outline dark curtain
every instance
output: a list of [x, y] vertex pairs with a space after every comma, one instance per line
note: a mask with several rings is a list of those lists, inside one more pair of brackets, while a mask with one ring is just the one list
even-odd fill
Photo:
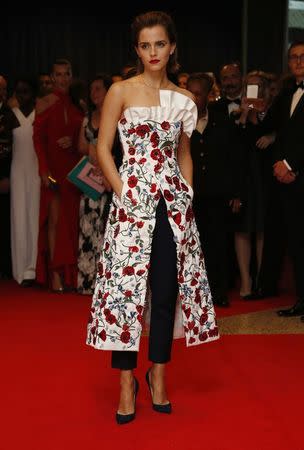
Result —
[[248, 0], [248, 15], [247, 19], [248, 41], [247, 51], [248, 71], [258, 69], [273, 72], [280, 74], [283, 69], [286, 51], [287, 29], [287, 0]]
[[11, 81], [21, 75], [36, 75], [40, 72], [48, 71], [55, 58], [68, 58], [72, 63], [75, 75], [87, 80], [97, 72], [102, 71], [110, 73], [119, 72], [123, 65], [135, 58], [130, 44], [130, 24], [136, 14], [152, 9], [164, 9], [172, 15], [177, 27], [179, 58], [183, 71], [216, 71], [222, 63], [241, 57], [241, 34], [242, 0], [236, 0], [232, 2], [202, 3], [203, 13], [195, 11], [195, 3], [190, 4], [191, 10], [187, 11], [185, 3], [182, 7], [171, 6], [168, 2], [160, 4], [154, 3], [144, 3], [144, 9], [131, 2], [128, 7], [123, 8], [115, 2], [115, 6], [107, 5], [112, 12], [102, 13], [94, 9], [93, 4], [83, 3], [83, 7], [61, 8], [40, 8], [32, 10], [18, 6], [18, 14], [11, 8], [6, 10], [6, 20], [2, 22], [0, 33], [1, 42], [5, 44], [2, 52], [0, 73], [4, 74]]

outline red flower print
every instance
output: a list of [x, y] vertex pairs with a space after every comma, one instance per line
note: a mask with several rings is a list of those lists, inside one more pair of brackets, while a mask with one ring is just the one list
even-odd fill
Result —
[[158, 160], [161, 155], [161, 154], [160, 150], [156, 148], [157, 149], [152, 150], [150, 154], [151, 158], [154, 160]]
[[137, 318], [138, 321], [141, 325], [143, 322], [143, 316], [139, 314], [138, 313]]
[[181, 183], [182, 190], [186, 192], [190, 191], [189, 190], [187, 186], [183, 183]]
[[136, 224], [138, 228], [142, 228], [144, 226], [144, 222], [142, 221], [138, 221], [140, 222], [136, 222], [138, 223]]
[[159, 163], [162, 164], [164, 163], [165, 159], [163, 154], [160, 154], [158, 160]]
[[99, 338], [100, 336], [101, 340], [106, 341], [106, 332], [104, 329], [100, 331], [102, 332], [99, 333]]
[[128, 290], [126, 291], [124, 292], [126, 293], [124, 293], [126, 297], [130, 298], [131, 296], [132, 298], [132, 291]]
[[182, 217], [180, 212], [178, 212], [174, 217], [173, 215], [174, 222], [178, 225], [180, 225], [181, 221], [181, 219]]
[[195, 338], [191, 336], [189, 340], [189, 344], [191, 344], [195, 342]]
[[129, 331], [123, 331], [120, 336], [120, 340], [124, 343], [127, 344], [130, 340], [130, 338], [131, 336]]
[[106, 320], [108, 323], [112, 325], [113, 324], [116, 322], [116, 318], [113, 314], [109, 314], [106, 318]]
[[193, 329], [195, 325], [195, 321], [190, 321], [192, 322], [188, 322], [188, 326], [189, 330], [192, 330]]
[[200, 324], [203, 325], [207, 322], [208, 318], [208, 315], [206, 314], [202, 314], [200, 318]]
[[132, 199], [132, 192], [133, 191], [129, 190], [126, 192], [126, 196], [131, 199]]
[[129, 147], [128, 153], [133, 156], [135, 153], [136, 152], [135, 147]]
[[136, 307], [137, 312], [140, 314], [142, 313], [144, 308], [142, 307], [144, 306], [138, 305]]
[[98, 264], [98, 274], [101, 278], [103, 275], [103, 265], [100, 261]]
[[105, 304], [106, 306], [106, 301], [104, 300], [103, 299], [100, 305], [101, 310], [103, 307], [104, 309]]
[[215, 328], [209, 330], [208, 335], [209, 333], [209, 337], [214, 337], [218, 336], [219, 333], [218, 328], [219, 327], [215, 327]]
[[155, 166], [154, 167], [154, 172], [159, 172], [160, 171], [162, 167], [160, 163], [159, 163]]
[[154, 182], [153, 184], [152, 182], [150, 190], [151, 193], [155, 193], [157, 188], [157, 186]]
[[184, 309], [186, 310], [184, 311], [187, 318], [188, 319], [189, 319], [191, 312], [191, 308], [186, 308], [188, 309]]
[[110, 279], [111, 277], [111, 272], [107, 271], [109, 272], [105, 272], [105, 275], [106, 279]]
[[136, 162], [135, 157], [134, 159], [133, 157], [129, 159], [129, 164], [132, 165]]
[[194, 286], [198, 284], [198, 281], [196, 279], [192, 279], [191, 284], [191, 286]]
[[109, 292], [105, 292], [107, 293], [104, 293], [103, 298], [105, 301], [109, 295]]
[[197, 326], [193, 328], [193, 333], [194, 335], [198, 335], [199, 331], [199, 329]]
[[170, 129], [170, 123], [166, 121], [163, 121], [161, 124], [162, 129], [167, 131], [168, 130]]
[[146, 134], [149, 134], [150, 130], [149, 126], [147, 125], [141, 125], [137, 126], [135, 130], [136, 130], [136, 133], [139, 137], [144, 138]]
[[134, 223], [135, 221], [136, 220], [132, 217], [128, 217], [128, 221], [131, 223]]
[[168, 190], [164, 190], [164, 196], [166, 200], [171, 202], [172, 201], [174, 200], [174, 195]]
[[178, 282], [180, 283], [184, 283], [184, 279], [183, 275], [180, 275], [178, 278]]
[[141, 165], [145, 163], [147, 160], [146, 158], [142, 158], [139, 160], [139, 164], [141, 164]]
[[166, 147], [165, 146], [164, 151], [165, 155], [169, 158], [173, 157], [172, 156], [172, 150], [170, 148]]
[[128, 184], [130, 188], [134, 188], [137, 184], [138, 182], [138, 178], [136, 176], [132, 175], [133, 176], [130, 176], [128, 180]]
[[129, 325], [128, 324], [124, 324], [122, 328], [123, 328], [123, 331], [128, 331], [129, 329]]
[[199, 340], [202, 342], [207, 340], [208, 339], [208, 335], [207, 332], [204, 332], [199, 335]]
[[127, 275], [130, 276], [134, 274], [134, 272], [135, 272], [133, 267], [131, 266], [127, 266], [123, 268], [123, 275]]
[[127, 122], [125, 118], [124, 117], [120, 120], [120, 124], [125, 125]]
[[110, 310], [106, 308], [105, 310], [104, 308], [104, 313], [106, 317], [111, 314]]
[[191, 206], [190, 205], [187, 209], [186, 214], [186, 221], [189, 222], [192, 220], [193, 216], [193, 211]]
[[151, 136], [150, 139], [153, 148], [157, 147], [159, 143], [159, 135], [154, 131]]
[[105, 251], [109, 251], [108, 250], [110, 246], [109, 242], [106, 242], [105, 247]]
[[135, 128], [132, 128], [128, 129], [128, 134], [130, 135], [135, 133]]
[[180, 181], [178, 177], [173, 177], [173, 181], [175, 185], [177, 190], [179, 191], [181, 190]]
[[114, 237], [115, 239], [118, 235], [120, 230], [120, 225], [118, 225], [115, 230], [114, 233]]
[[139, 270], [138, 269], [137, 274], [138, 276], [142, 276], [145, 272], [145, 270], [141, 270], [143, 269]]
[[125, 209], [119, 209], [119, 216], [118, 218], [120, 222], [126, 222], [127, 220], [127, 216], [124, 210]]
[[166, 175], [165, 178], [167, 182], [171, 185], [172, 185], [172, 178]]
[[136, 246], [130, 246], [129, 249], [129, 251], [134, 252], [138, 252], [139, 250], [140, 249]]

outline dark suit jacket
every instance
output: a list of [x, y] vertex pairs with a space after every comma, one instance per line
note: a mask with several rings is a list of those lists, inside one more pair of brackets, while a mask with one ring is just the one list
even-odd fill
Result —
[[285, 159], [291, 167], [294, 172], [298, 173], [296, 185], [304, 189], [304, 93], [301, 97], [291, 117], [290, 116], [290, 107], [292, 102], [293, 92], [291, 89], [283, 89], [274, 102], [267, 115], [265, 121], [266, 132], [272, 131], [276, 131], [277, 135], [274, 147], [274, 162]]
[[242, 177], [244, 160], [243, 159], [243, 149], [242, 140], [239, 135], [238, 130], [233, 121], [229, 118], [228, 111], [227, 102], [223, 99], [208, 105], [208, 124], [202, 135], [198, 131], [194, 131], [191, 138], [191, 150], [193, 162], [194, 188], [196, 200], [199, 197], [214, 197], [230, 199], [242, 197], [242, 189], [243, 181]]

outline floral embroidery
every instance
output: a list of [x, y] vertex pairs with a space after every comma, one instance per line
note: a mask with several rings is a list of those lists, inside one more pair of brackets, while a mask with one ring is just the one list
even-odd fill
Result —
[[161, 195], [165, 199], [169, 221], [172, 228], [177, 249], [179, 300], [182, 311], [187, 345], [195, 345], [218, 338], [218, 330], [197, 229], [193, 215], [192, 206], [193, 191], [181, 174], [177, 161], [177, 150], [182, 129], [182, 121], [171, 122], [164, 120], [160, 122], [151, 119], [141, 120], [138, 124], [123, 117], [119, 123], [119, 131], [124, 150], [124, 159], [120, 168], [120, 175], [123, 181], [123, 190], [120, 198], [114, 193], [104, 237], [104, 242], [101, 254], [88, 329], [87, 343], [99, 349], [124, 350], [138, 350], [143, 321], [151, 247], [155, 222], [155, 212]]

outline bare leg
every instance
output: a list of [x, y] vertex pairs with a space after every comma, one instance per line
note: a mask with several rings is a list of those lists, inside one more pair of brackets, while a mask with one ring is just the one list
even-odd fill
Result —
[[153, 363], [150, 373], [150, 381], [152, 393], [152, 397], [153, 403], [157, 404], [164, 405], [169, 403], [167, 396], [166, 388], [165, 383], [165, 370], [166, 364]]
[[251, 249], [250, 234], [246, 233], [236, 232], [235, 235], [235, 246], [236, 252], [240, 273], [241, 282], [240, 293], [241, 296], [247, 295], [251, 293], [251, 289], [252, 281], [250, 275], [250, 267]]
[[126, 415], [134, 413], [134, 378], [132, 370], [120, 370], [120, 397], [118, 409], [117, 411], [119, 414]]
[[[49, 209], [48, 224], [48, 241], [50, 260], [53, 261], [56, 238], [56, 232], [58, 221], [59, 215], [60, 201], [60, 196], [56, 193], [51, 201]], [[52, 275], [51, 279], [52, 289], [58, 290], [62, 288], [62, 284], [60, 276], [58, 272], [53, 271], [51, 275]]]

